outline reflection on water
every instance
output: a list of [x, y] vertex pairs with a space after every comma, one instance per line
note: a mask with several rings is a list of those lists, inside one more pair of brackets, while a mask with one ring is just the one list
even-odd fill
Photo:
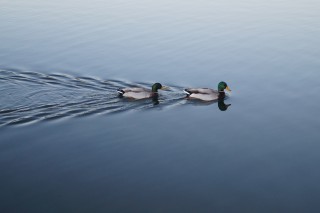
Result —
[[[185, 99], [185, 95], [182, 91], [183, 87], [174, 85], [170, 85], [170, 91], [161, 91], [160, 95], [155, 96], [151, 99], [139, 100], [132, 100], [124, 98], [119, 98], [116, 91], [120, 87], [134, 87], [138, 86], [145, 87], [149, 87], [151, 83], [138, 83], [115, 80], [106, 80], [90, 77], [75, 77], [63, 74], [51, 74], [47, 75], [35, 72], [23, 72], [8, 70], [0, 70], [1, 91], [2, 91], [0, 111], [0, 125], [12, 125], [23, 124], [38, 121], [59, 119], [67, 117], [72, 117], [85, 116], [95, 114], [105, 114], [131, 110], [141, 110], [151, 108], [160, 104], [161, 107], [183, 105], [191, 104], [196, 105], [206, 105], [215, 103], [216, 102], [193, 101]], [[224, 103], [224, 98], [218, 99], [218, 106], [221, 111], [226, 111], [229, 105]]]
[[213, 101], [205, 101], [194, 99], [184, 99], [183, 101], [179, 102], [184, 105], [202, 106], [206, 106], [214, 104], [215, 105], [217, 104], [219, 110], [221, 111], [225, 111], [232, 105], [228, 103], [225, 103], [225, 100], [229, 98], [227, 96], [225, 97], [217, 99], [219, 100]]
[[230, 105], [231, 107], [231, 104], [226, 104], [225, 105], [224, 100], [219, 100], [218, 102], [218, 106], [221, 111], [226, 111], [227, 110]]

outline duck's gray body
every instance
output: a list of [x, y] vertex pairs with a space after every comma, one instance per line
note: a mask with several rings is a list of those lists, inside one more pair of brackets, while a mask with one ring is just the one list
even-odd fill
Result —
[[199, 99], [205, 101], [214, 101], [219, 99], [219, 92], [215, 90], [208, 88], [187, 88], [189, 89], [185, 89], [184, 91], [187, 95], [188, 98], [195, 99]]
[[163, 86], [159, 83], [156, 83], [152, 85], [151, 90], [149, 89], [139, 87], [135, 87], [119, 89], [116, 91], [118, 92], [120, 96], [135, 99], [144, 99], [153, 97], [153, 98], [158, 96], [158, 91], [159, 89], [163, 90], [167, 90], [169, 88], [165, 86]]
[[118, 93], [122, 95], [124, 97], [136, 99], [143, 99], [152, 97], [152, 93], [153, 94], [151, 90], [144, 88], [135, 87], [131, 88], [124, 88], [120, 90], [118, 90]]

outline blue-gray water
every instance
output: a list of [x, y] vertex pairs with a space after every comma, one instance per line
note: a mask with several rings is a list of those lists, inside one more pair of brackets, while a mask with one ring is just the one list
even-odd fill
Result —
[[[319, 156], [320, 78], [320, 4], [317, 0], [275, 1], [232, 0], [170, 1], [125, 0], [117, 1], [79, 1], [1, 0], [0, 8], [0, 212], [269, 212], [320, 212], [320, 183]], [[220, 80], [225, 80], [233, 91], [224, 103], [232, 105], [222, 112], [220, 103], [191, 102], [185, 99], [181, 89], [188, 87], [216, 87]], [[155, 81], [170, 86], [171, 91], [161, 91], [158, 104], [152, 100], [134, 101], [118, 98], [116, 88], [136, 85], [150, 87]]]

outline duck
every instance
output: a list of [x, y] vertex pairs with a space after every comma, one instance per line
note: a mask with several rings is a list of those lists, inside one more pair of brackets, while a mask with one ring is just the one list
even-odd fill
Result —
[[204, 101], [211, 101], [222, 100], [225, 98], [225, 94], [224, 90], [231, 92], [231, 90], [228, 86], [224, 81], [221, 81], [218, 85], [218, 90], [216, 90], [208, 88], [188, 88], [183, 90], [184, 94], [185, 92], [187, 96], [187, 98], [193, 99], [196, 99]]
[[163, 90], [167, 90], [170, 88], [159, 83], [154, 83], [151, 88], [151, 90], [146, 88], [138, 87], [127, 88], [119, 89], [117, 91], [120, 97], [124, 97], [138, 100], [141, 99], [153, 98], [158, 97], [158, 91], [159, 89]]

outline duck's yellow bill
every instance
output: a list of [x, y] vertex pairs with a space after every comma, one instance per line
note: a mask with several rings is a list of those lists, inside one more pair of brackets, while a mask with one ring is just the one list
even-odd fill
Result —
[[161, 90], [169, 90], [170, 88], [171, 87], [163, 86], [162, 85]]
[[227, 85], [226, 90], [230, 92], [231, 92], [231, 90]]

